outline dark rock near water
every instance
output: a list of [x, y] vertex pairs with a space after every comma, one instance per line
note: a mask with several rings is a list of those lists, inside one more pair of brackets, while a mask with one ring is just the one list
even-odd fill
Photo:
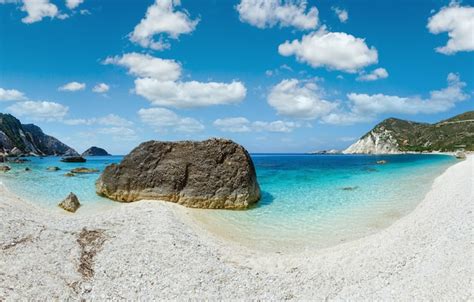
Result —
[[0, 172], [7, 172], [11, 170], [11, 169], [10, 167], [5, 165], [1, 165], [0, 168]]
[[67, 211], [75, 213], [74, 212], [80, 207], [80, 203], [77, 197], [74, 193], [70, 193], [58, 206], [62, 208]]
[[24, 170], [27, 172], [31, 171], [32, 170], [28, 167], [27, 166]]
[[57, 171], [62, 170], [58, 167], [49, 167], [48, 166], [47, 171]]
[[68, 157], [63, 157], [61, 160], [61, 162], [72, 163], [82, 163], [86, 162], [86, 159], [81, 156], [70, 156]]
[[82, 154], [83, 157], [90, 156], [110, 156], [110, 154], [104, 149], [97, 147], [94, 146], [88, 149], [83, 153]]
[[258, 201], [261, 195], [253, 163], [247, 151], [241, 146], [229, 140], [219, 139], [212, 139], [200, 142], [185, 141], [179, 142], [165, 142], [151, 141], [143, 143], [126, 156], [120, 164], [108, 165], [96, 183], [96, 190], [98, 194], [118, 201], [130, 202], [143, 199], [163, 200], [177, 203], [188, 207], [199, 208], [232, 209], [245, 209]]
[[67, 177], [73, 177], [77, 175], [71, 172], [67, 172], [67, 173], [63, 175]]
[[12, 156], [33, 155], [52, 155], [56, 156], [79, 155], [76, 151], [55, 138], [45, 134], [43, 132], [38, 126], [31, 124], [21, 124], [21, 122], [13, 116], [9, 114], [4, 114], [0, 113], [0, 154]]

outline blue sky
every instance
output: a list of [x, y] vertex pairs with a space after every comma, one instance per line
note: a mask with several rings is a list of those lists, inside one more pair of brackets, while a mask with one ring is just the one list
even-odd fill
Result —
[[241, 143], [252, 152], [297, 152], [346, 147], [384, 118], [393, 117], [426, 122], [434, 122], [474, 108], [472, 99], [474, 80], [474, 10], [472, 1], [455, 2], [441, 1], [293, 1], [263, 0], [221, 1], [124, 0], [110, 1], [86, 0], [0, 0], [0, 112], [11, 112], [25, 123], [32, 122], [80, 151], [92, 145], [101, 146], [116, 154], [125, 154], [142, 141], [153, 139], [162, 140], [202, 139], [210, 137], [227, 137]]

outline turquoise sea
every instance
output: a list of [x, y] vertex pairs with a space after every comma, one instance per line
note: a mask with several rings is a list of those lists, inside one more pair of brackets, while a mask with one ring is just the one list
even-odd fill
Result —
[[[288, 248], [325, 247], [366, 235], [384, 228], [414, 209], [428, 191], [434, 179], [456, 161], [453, 157], [442, 155], [389, 155], [385, 156], [341, 155], [263, 154], [252, 154], [257, 171], [258, 179], [264, 196], [256, 207], [246, 211], [206, 210], [189, 210], [202, 226], [217, 234], [237, 241], [243, 244], [271, 250]], [[94, 211], [98, 209], [118, 206], [121, 204], [96, 196], [94, 183], [100, 174], [87, 174], [70, 177], [63, 176], [71, 169], [82, 166], [102, 170], [109, 164], [119, 162], [123, 157], [114, 156], [110, 157], [89, 157], [87, 163], [62, 163], [56, 157], [28, 158], [32, 161], [21, 164], [10, 164], [12, 170], [4, 174], [0, 174], [0, 180], [11, 190], [21, 197], [43, 206], [55, 208], [59, 202], [70, 192], [75, 192], [83, 205], [81, 211]], [[49, 166], [56, 166], [62, 169], [55, 172], [46, 171]], [[380, 160], [386, 160], [386, 164], [376, 164]], [[25, 171], [26, 166], [30, 168], [30, 172]]]

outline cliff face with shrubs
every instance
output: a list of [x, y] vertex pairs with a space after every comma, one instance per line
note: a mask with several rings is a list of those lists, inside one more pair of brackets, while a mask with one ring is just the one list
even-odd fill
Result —
[[469, 151], [474, 151], [474, 111], [470, 111], [446, 120], [434, 124], [420, 123], [392, 118], [387, 119], [377, 125], [370, 131], [363, 136], [359, 140], [344, 151], [344, 153], [379, 154], [392, 154], [408, 152], [454, 151], [459, 148], [463, 148]]
[[46, 134], [37, 126], [33, 124], [22, 124], [18, 119], [11, 115], [0, 113], [0, 155], [37, 155], [41, 156], [54, 155], [60, 156], [69, 155], [78, 155], [76, 151], [53, 137]]

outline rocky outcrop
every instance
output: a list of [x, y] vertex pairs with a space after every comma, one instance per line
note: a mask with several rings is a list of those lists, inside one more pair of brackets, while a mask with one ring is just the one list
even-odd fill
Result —
[[377, 125], [360, 139], [342, 153], [384, 154], [389, 154], [411, 152], [424, 152], [439, 151], [450, 152], [462, 149], [474, 151], [474, 111], [469, 111], [446, 120], [434, 124], [420, 123], [391, 118], [385, 120]]
[[80, 203], [77, 196], [73, 193], [72, 192], [61, 202], [60, 202], [58, 206], [69, 212], [75, 213], [74, 212], [80, 207]]
[[400, 153], [399, 146], [396, 140], [391, 136], [391, 131], [385, 130], [380, 132], [373, 130], [360, 139], [355, 143], [342, 152], [345, 154], [393, 154]]
[[38, 126], [31, 124], [23, 125], [20, 121], [10, 114], [4, 114], [0, 113], [0, 154], [17, 156], [22, 155], [36, 155], [40, 156], [47, 155], [63, 156], [74, 155], [78, 155], [76, 151], [53, 137], [45, 134], [43, 132]]
[[82, 163], [86, 162], [86, 159], [81, 156], [69, 156], [61, 159], [61, 162], [70, 163]]
[[7, 172], [11, 170], [11, 169], [10, 167], [5, 165], [1, 165], [0, 168], [0, 172]]
[[198, 208], [229, 209], [246, 209], [260, 199], [260, 190], [257, 180], [254, 165], [247, 151], [241, 146], [229, 140], [219, 139], [212, 139], [200, 142], [185, 141], [179, 142], [165, 142], [151, 141], [143, 143], [126, 156], [120, 164], [108, 165], [96, 183], [96, 190], [99, 195], [118, 201], [129, 202], [146, 199], [170, 201], [189, 207]]
[[104, 149], [97, 147], [93, 146], [85, 151], [81, 156], [85, 157], [88, 156], [110, 156], [110, 154]]

